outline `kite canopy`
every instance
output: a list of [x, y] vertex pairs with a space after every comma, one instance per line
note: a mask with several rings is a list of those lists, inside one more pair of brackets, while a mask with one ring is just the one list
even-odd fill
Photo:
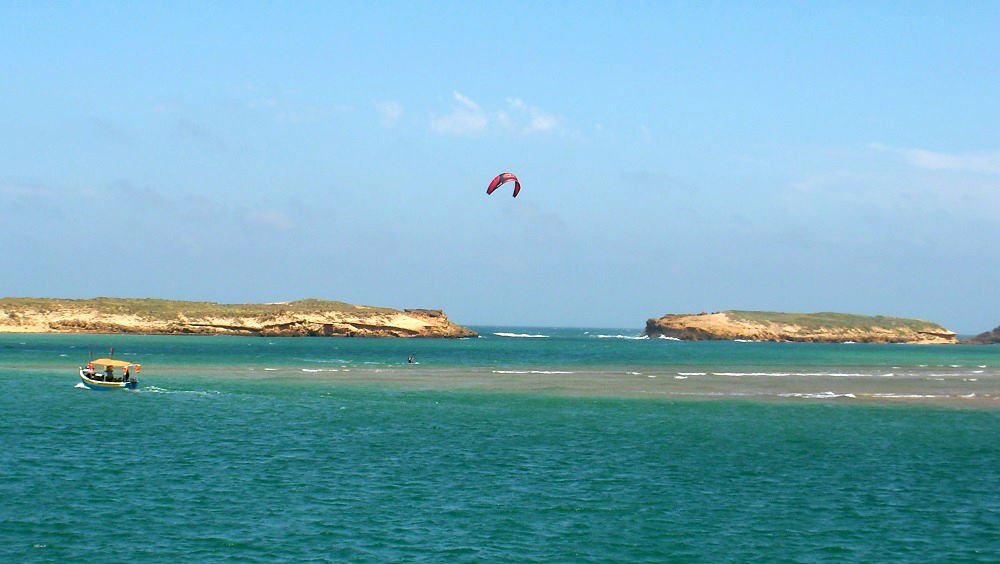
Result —
[[515, 184], [513, 194], [514, 198], [518, 195], [520, 188], [520, 184], [518, 178], [513, 173], [507, 172], [503, 172], [494, 178], [489, 185], [486, 192], [489, 195], [493, 193], [498, 187], [508, 182], [513, 181]]

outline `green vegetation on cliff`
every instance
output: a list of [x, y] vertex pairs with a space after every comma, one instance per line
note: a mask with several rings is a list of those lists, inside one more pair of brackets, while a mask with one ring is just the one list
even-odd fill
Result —
[[755, 311], [730, 310], [725, 312], [731, 319], [750, 321], [760, 323], [768, 323], [797, 326], [807, 330], [832, 329], [838, 330], [847, 329], [869, 330], [874, 328], [891, 329], [909, 329], [915, 331], [925, 331], [929, 326], [945, 330], [938, 325], [927, 321], [914, 319], [882, 316], [878, 315], [874, 316], [828, 312], [806, 313], [795, 313]]
[[361, 312], [386, 313], [395, 311], [389, 308], [358, 306], [343, 302], [317, 299], [305, 299], [288, 302], [257, 304], [223, 304], [212, 302], [171, 300], [144, 298], [113, 298], [103, 297], [84, 299], [38, 298], [8, 298], [0, 299], [0, 309], [8, 311], [23, 311], [50, 312], [71, 309], [87, 309], [107, 314], [139, 316], [151, 320], [164, 320], [175, 319], [181, 315], [189, 317], [228, 317], [261, 316], [280, 313], [343, 312]]

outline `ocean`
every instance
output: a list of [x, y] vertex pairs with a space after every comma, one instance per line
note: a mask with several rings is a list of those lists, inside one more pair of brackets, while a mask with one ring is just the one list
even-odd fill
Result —
[[[637, 338], [634, 330], [479, 327], [480, 339], [445, 340], [0, 334], [0, 560], [22, 562], [331, 561], [664, 562], [814, 562], [818, 561], [995, 562], [1000, 558], [1000, 346], [938, 346], [692, 342]], [[104, 357], [113, 346], [116, 358], [142, 362], [139, 391], [96, 392], [78, 388], [76, 370], [91, 354]]]

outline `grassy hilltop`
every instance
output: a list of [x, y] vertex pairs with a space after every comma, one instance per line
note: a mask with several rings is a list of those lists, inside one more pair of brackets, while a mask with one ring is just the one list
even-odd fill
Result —
[[755, 322], [796, 326], [811, 330], [828, 329], [871, 329], [876, 328], [907, 329], [918, 331], [931, 327], [944, 330], [941, 326], [923, 320], [876, 315], [872, 316], [829, 312], [807, 313], [796, 313], [730, 310], [725, 312], [730, 318]]
[[223, 334], [289, 336], [311, 335], [340, 336], [462, 337], [474, 336], [475, 332], [450, 322], [441, 310], [415, 309], [399, 310], [381, 307], [361, 306], [338, 301], [314, 299], [258, 304], [221, 304], [213, 302], [101, 297], [89, 299], [27, 298], [0, 298], [0, 332], [31, 332], [133, 333], [148, 334]]
[[353, 305], [345, 302], [316, 299], [305, 299], [288, 302], [265, 303], [225, 304], [203, 301], [189, 301], [146, 298], [122, 298], [102, 297], [83, 299], [7, 297], [0, 299], [0, 309], [8, 311], [27, 311], [50, 312], [71, 309], [90, 309], [113, 314], [146, 316], [151, 319], [173, 319], [180, 315], [191, 317], [214, 316], [248, 316], [265, 315], [288, 311], [305, 313], [319, 311], [355, 312], [360, 311], [391, 312], [392, 308], [383, 308]]

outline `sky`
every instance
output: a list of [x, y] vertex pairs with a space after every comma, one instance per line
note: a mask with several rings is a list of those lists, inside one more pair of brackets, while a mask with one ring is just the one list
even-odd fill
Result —
[[[241, 303], [323, 298], [377, 306], [442, 308], [458, 324], [642, 328], [650, 316], [720, 310], [826, 311], [921, 318], [967, 335], [1000, 325], [1000, 2], [109, 2], [52, 3], [8, 1], [0, 3], [0, 295], [51, 297], [148, 297]], [[502, 170], [516, 172], [523, 187], [515, 200], [508, 185], [487, 197], [487, 183]]]

